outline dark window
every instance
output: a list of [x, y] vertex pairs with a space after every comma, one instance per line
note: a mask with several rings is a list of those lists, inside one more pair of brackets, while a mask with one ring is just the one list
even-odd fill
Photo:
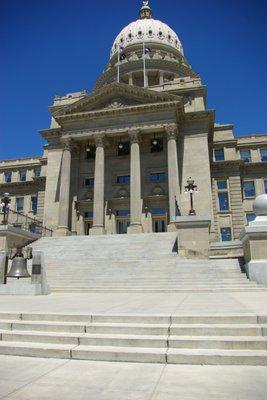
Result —
[[86, 159], [94, 159], [95, 157], [96, 148], [95, 145], [87, 145], [86, 148]]
[[266, 162], [267, 162], [267, 147], [266, 149], [262, 149], [260, 150], [261, 156], [261, 161]]
[[161, 215], [161, 216], [166, 214], [166, 209], [164, 208], [152, 208], [151, 211], [152, 215]]
[[247, 224], [250, 224], [248, 223], [254, 221], [256, 217], [255, 213], [246, 213], [246, 216]]
[[4, 172], [4, 177], [5, 183], [7, 183], [11, 182], [12, 178], [12, 172], [8, 171], [9, 172]]
[[37, 213], [38, 201], [38, 197], [36, 196], [31, 196], [31, 211], [34, 211], [32, 212]]
[[247, 163], [250, 163], [252, 161], [251, 158], [251, 151], [249, 150], [240, 150], [240, 156], [243, 161]]
[[128, 217], [130, 214], [130, 210], [117, 210], [116, 213], [117, 216], [120, 217]]
[[87, 219], [92, 219], [93, 217], [93, 211], [86, 211], [84, 214], [84, 218]]
[[37, 227], [36, 223], [33, 223], [33, 222], [29, 224], [29, 231], [32, 233], [37, 233]]
[[266, 195], [267, 193], [267, 180], [264, 180], [264, 188]]
[[215, 149], [214, 152], [214, 157], [215, 161], [223, 161], [225, 160], [224, 153], [224, 149]]
[[162, 152], [163, 150], [163, 138], [152, 138], [150, 144], [151, 144], [150, 149], [151, 147], [151, 152]]
[[157, 173], [151, 173], [150, 176], [150, 182], [164, 182], [166, 178], [166, 176], [165, 172], [161, 172]]
[[130, 183], [130, 175], [127, 175], [123, 176], [117, 176], [116, 181], [117, 184], [125, 184], [129, 185]]
[[19, 171], [19, 179], [21, 182], [26, 181], [26, 174], [27, 174], [26, 170], [23, 170]]
[[24, 208], [24, 198], [22, 197], [18, 198], [16, 198], [16, 211], [18, 212], [22, 212]]
[[221, 228], [220, 230], [221, 234], [221, 240], [224, 241], [231, 241], [232, 239], [232, 237], [231, 228], [229, 227], [225, 228]]
[[217, 183], [217, 187], [219, 190], [223, 189], [227, 189], [227, 180], [218, 180]]
[[245, 181], [243, 185], [244, 185], [244, 197], [247, 198], [254, 198], [255, 196], [255, 186], [254, 181]]
[[88, 187], [92, 187], [90, 188], [94, 187], [94, 178], [86, 178], [85, 181], [85, 186]]
[[228, 193], [226, 192], [220, 192], [218, 193], [219, 205], [219, 211], [229, 211], [229, 204]]
[[130, 142], [128, 141], [124, 142], [120, 142], [118, 145], [117, 154], [119, 156], [127, 155], [130, 154]]
[[39, 168], [35, 168], [34, 171], [34, 177], [40, 177], [41, 171], [41, 169]]

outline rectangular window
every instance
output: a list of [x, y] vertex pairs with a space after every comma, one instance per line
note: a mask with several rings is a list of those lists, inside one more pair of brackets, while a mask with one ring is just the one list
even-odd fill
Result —
[[12, 173], [11, 171], [8, 171], [4, 172], [4, 179], [5, 183], [10, 183], [12, 180]]
[[227, 180], [218, 180], [217, 182], [217, 186], [218, 190], [225, 189], [229, 188], [227, 186]]
[[129, 185], [130, 183], [130, 175], [126, 175], [122, 176], [117, 176], [116, 181], [117, 184], [124, 184]]
[[215, 149], [214, 152], [214, 160], [217, 161], [224, 161], [225, 159], [224, 154], [224, 150], [223, 148], [221, 149]]
[[95, 157], [96, 149], [95, 145], [87, 145], [86, 148], [86, 159], [94, 159]]
[[267, 193], [267, 180], [264, 180], [264, 189], [266, 195]]
[[161, 215], [166, 215], [166, 209], [164, 208], [152, 208], [151, 211], [152, 215], [158, 215], [163, 216]]
[[162, 152], [163, 150], [163, 138], [153, 138], [152, 140], [151, 138], [150, 144], [151, 152]]
[[250, 163], [252, 161], [251, 158], [251, 151], [249, 150], [240, 150], [240, 156], [242, 160], [246, 163]]
[[130, 154], [130, 142], [128, 141], [124, 141], [126, 142], [121, 142], [118, 144], [117, 153], [118, 156], [122, 156]]
[[117, 210], [116, 213], [117, 216], [120, 217], [129, 217], [130, 215], [130, 210]]
[[41, 168], [35, 168], [34, 171], [34, 175], [35, 179], [36, 177], [40, 177], [41, 173]]
[[150, 182], [164, 182], [166, 178], [166, 176], [165, 172], [161, 172], [157, 173], [151, 173], [150, 176]]
[[93, 211], [86, 211], [84, 214], [84, 218], [87, 219], [92, 219], [93, 217]]
[[90, 187], [90, 188], [94, 187], [94, 178], [85, 178], [84, 184], [86, 187]]
[[22, 182], [26, 181], [26, 179], [27, 171], [25, 170], [20, 170], [19, 173], [19, 181]]
[[263, 149], [260, 149], [261, 159], [261, 161], [266, 162], [267, 162], [267, 148]]
[[220, 230], [221, 234], [221, 239], [223, 242], [226, 241], [231, 241], [232, 239], [232, 237], [231, 228], [229, 227], [225, 228], [221, 228]]
[[36, 215], [37, 211], [38, 201], [38, 197], [36, 196], [31, 196], [31, 211], [33, 211]]
[[255, 213], [249, 212], [250, 213], [246, 213], [246, 217], [247, 223], [248, 224], [253, 221], [254, 221], [256, 217]]
[[22, 212], [24, 208], [24, 198], [22, 197], [18, 198], [16, 198], [16, 211], [18, 212]]
[[218, 192], [219, 207], [219, 211], [229, 211], [229, 203], [228, 192]]
[[244, 197], [247, 198], [254, 198], [256, 195], [255, 190], [255, 186], [254, 181], [244, 181], [243, 185], [244, 193]]

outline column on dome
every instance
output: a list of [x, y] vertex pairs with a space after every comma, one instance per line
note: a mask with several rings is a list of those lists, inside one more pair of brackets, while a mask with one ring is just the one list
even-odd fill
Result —
[[130, 161], [130, 225], [127, 230], [127, 233], [139, 233], [143, 232], [141, 221], [142, 208], [141, 193], [141, 175], [140, 158], [139, 135], [139, 130], [133, 130], [129, 132], [131, 144]]
[[105, 165], [104, 144], [104, 135], [97, 135], [95, 138], [96, 151], [95, 158], [94, 186], [94, 192], [93, 215], [93, 226], [88, 233], [91, 235], [101, 235], [106, 233], [104, 226], [104, 169]]
[[169, 220], [171, 224], [176, 218], [176, 200], [179, 206], [180, 200], [179, 173], [178, 168], [177, 145], [177, 134], [178, 130], [176, 124], [170, 124], [165, 129], [167, 136], [167, 143], [168, 165], [168, 180], [169, 202]]
[[70, 138], [66, 138], [61, 140], [62, 145], [63, 147], [61, 168], [60, 183], [59, 206], [59, 213], [58, 226], [56, 234], [64, 236], [70, 234], [69, 227], [69, 214], [70, 192], [70, 187], [71, 165], [71, 148], [72, 144]]

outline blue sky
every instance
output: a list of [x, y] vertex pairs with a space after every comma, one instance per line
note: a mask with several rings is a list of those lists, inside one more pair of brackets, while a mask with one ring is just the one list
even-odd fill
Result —
[[[83, 89], [91, 90], [95, 81], [104, 69], [114, 38], [125, 25], [136, 19], [142, 1], [136, 0], [97, 1], [79, 0], [74, 1], [66, 0], [13, 0], [1, 2], [0, 35], [1, 68], [0, 73], [0, 128], [1, 132], [0, 151], [0, 159], [14, 158], [41, 154], [43, 141], [38, 131], [49, 126], [50, 120], [48, 107], [52, 102], [55, 94], [62, 94]], [[175, 0], [150, 0], [155, 17], [167, 23], [176, 31], [183, 45], [186, 56], [192, 66], [201, 76], [203, 82], [208, 88], [208, 107], [216, 110], [216, 121], [222, 123], [234, 123], [236, 135], [267, 133], [267, 72], [266, 42], [267, 36], [267, 3], [263, 0], [208, 0], [204, 1], [194, 0], [187, 2]]]

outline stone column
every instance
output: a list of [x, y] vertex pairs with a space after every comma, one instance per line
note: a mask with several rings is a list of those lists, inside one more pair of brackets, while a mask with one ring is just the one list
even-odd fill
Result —
[[104, 135], [100, 135], [95, 138], [96, 148], [95, 162], [94, 185], [94, 193], [93, 216], [93, 226], [90, 230], [90, 234], [95, 235], [99, 235], [107, 233], [104, 228], [104, 165], [105, 161], [104, 156]]
[[141, 221], [142, 208], [141, 195], [141, 180], [140, 163], [140, 159], [139, 136], [138, 138], [139, 131], [136, 130], [129, 133], [131, 144], [130, 167], [130, 216], [131, 220], [130, 225], [127, 230], [127, 233], [139, 233], [143, 232]]
[[70, 187], [71, 165], [71, 139], [62, 139], [63, 148], [61, 168], [60, 184], [59, 207], [59, 213], [58, 228], [56, 234], [59, 235], [65, 236], [69, 234], [69, 217]]
[[175, 197], [179, 207], [180, 201], [180, 195], [178, 163], [177, 150], [177, 126], [174, 124], [168, 126], [165, 128], [167, 136], [167, 142], [168, 164], [168, 180], [169, 202], [169, 219], [171, 224], [175, 220], [176, 214], [176, 206]]

